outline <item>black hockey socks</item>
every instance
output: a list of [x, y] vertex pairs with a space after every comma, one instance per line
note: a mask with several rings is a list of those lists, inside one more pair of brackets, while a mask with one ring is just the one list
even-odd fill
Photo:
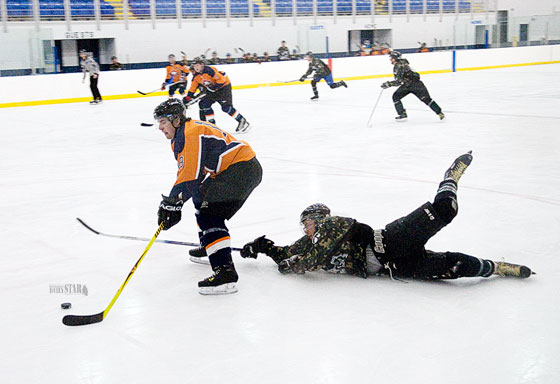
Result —
[[394, 105], [397, 112], [399, 116], [403, 116], [406, 117], [406, 112], [402, 103], [400, 100], [396, 100], [398, 101], [394, 101]]
[[457, 184], [452, 180], [445, 180], [441, 182], [437, 191], [434, 201], [433, 206], [437, 213], [440, 218], [447, 223], [450, 223], [457, 214], [458, 210], [457, 197]]
[[429, 103], [426, 104], [437, 114], [439, 115], [443, 112], [442, 111], [438, 104], [432, 99]]
[[492, 261], [478, 258], [458, 252], [438, 252], [426, 251], [426, 256], [420, 267], [415, 274], [415, 277], [427, 279], [454, 279], [464, 277], [488, 277], [492, 275], [494, 271], [494, 265]]
[[431, 279], [454, 279], [462, 277], [483, 277], [487, 278], [493, 275], [498, 275], [506, 277], [529, 278], [533, 273], [530, 268], [522, 265], [511, 264], [504, 262], [497, 262], [486, 259], [482, 259], [461, 253], [454, 252], [436, 253], [438, 252], [427, 251], [425, 260], [423, 264], [417, 272], [416, 277]]
[[460, 253], [446, 252], [448, 264], [454, 264], [450, 269], [451, 273], [455, 272], [457, 277], [490, 277], [494, 271], [494, 263], [490, 260], [482, 259]]
[[457, 193], [457, 188], [458, 182], [468, 166], [469, 166], [472, 160], [471, 150], [469, 152], [457, 158], [444, 174], [444, 180], [439, 185], [434, 201], [433, 206], [441, 218], [447, 223], [451, 222], [458, 212]]

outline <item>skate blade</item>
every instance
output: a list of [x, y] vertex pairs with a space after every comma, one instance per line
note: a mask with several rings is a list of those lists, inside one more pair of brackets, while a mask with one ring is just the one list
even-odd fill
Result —
[[199, 264], [209, 265], [210, 263], [208, 257], [198, 257], [190, 256], [189, 259], [191, 262]]
[[223, 284], [219, 286], [213, 287], [199, 287], [199, 293], [202, 295], [220, 295], [236, 293], [238, 291], [237, 287], [237, 283], [226, 283], [228, 284]]
[[247, 133], [250, 129], [251, 131], [252, 125], [249, 124], [249, 125], [240, 130], [236, 130], [236, 133], [242, 134]]

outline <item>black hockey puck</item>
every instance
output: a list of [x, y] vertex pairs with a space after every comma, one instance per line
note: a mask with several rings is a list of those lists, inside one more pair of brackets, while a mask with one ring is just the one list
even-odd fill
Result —
[[71, 307], [71, 303], [62, 303], [61, 306], [62, 309], [70, 309]]

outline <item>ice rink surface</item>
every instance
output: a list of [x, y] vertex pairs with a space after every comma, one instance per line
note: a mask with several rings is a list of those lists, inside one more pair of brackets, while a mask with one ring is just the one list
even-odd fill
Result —
[[[403, 100], [410, 119], [404, 123], [395, 123], [391, 89], [384, 91], [370, 128], [365, 125], [384, 79], [351, 81], [348, 89], [331, 90], [323, 83], [319, 84], [320, 100], [312, 103], [309, 84], [234, 91], [234, 104], [254, 126], [248, 134], [235, 136], [251, 143], [264, 169], [264, 180], [241, 210], [228, 224], [235, 247], [264, 234], [283, 246], [301, 237], [298, 215], [309, 203], [325, 202], [336, 215], [351, 216], [378, 229], [432, 199], [445, 170], [457, 156], [472, 148], [474, 160], [459, 184], [459, 216], [428, 243], [427, 249], [459, 251], [479, 257], [525, 264], [538, 273], [529, 279], [477, 278], [441, 282], [395, 281], [382, 277], [362, 278], [318, 272], [301, 275], [280, 275], [272, 259], [245, 260], [233, 254], [240, 277], [238, 294], [213, 297], [199, 295], [196, 282], [210, 275], [210, 267], [189, 262], [186, 247], [155, 243], [103, 323], [80, 327], [65, 327], [60, 320], [67, 314], [95, 314], [105, 309], [147, 244], [96, 236], [77, 223], [76, 216], [103, 232], [151, 238], [157, 228], [156, 215], [161, 193], [167, 194], [175, 180], [176, 164], [167, 140], [153, 127], [140, 127], [140, 122], [152, 122], [152, 110], [164, 97], [107, 101], [96, 107], [86, 103], [0, 109], [0, 197], [1, 225], [0, 290], [2, 297], [0, 373], [1, 383], [551, 383], [560, 383], [560, 172], [560, 64], [422, 76], [432, 96], [448, 116], [443, 122], [412, 94]], [[192, 205], [187, 202], [181, 223], [159, 236], [164, 239], [198, 241]], [[49, 293], [52, 285], [85, 284], [88, 296]], [[233, 133], [235, 121], [216, 108], [217, 125]], [[60, 310], [61, 302], [72, 302], [72, 310]]]

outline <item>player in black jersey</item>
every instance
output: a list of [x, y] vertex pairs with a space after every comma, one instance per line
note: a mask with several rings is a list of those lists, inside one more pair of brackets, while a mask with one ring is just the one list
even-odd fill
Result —
[[398, 115], [395, 120], [401, 121], [407, 118], [407, 114], [401, 101], [402, 98], [411, 93], [415, 95], [423, 102], [427, 105], [438, 115], [441, 120], [445, 117], [439, 105], [431, 98], [427, 89], [422, 81], [420, 81], [420, 75], [410, 68], [408, 60], [403, 58], [400, 52], [396, 51], [392, 51], [389, 56], [392, 64], [394, 65], [394, 74], [395, 80], [385, 82], [380, 86], [384, 89], [394, 86], [400, 86], [393, 95], [393, 101]]
[[262, 236], [245, 245], [241, 251], [241, 256], [245, 258], [256, 258], [259, 253], [263, 253], [272, 258], [277, 264], [280, 272], [302, 274], [306, 272], [322, 269], [332, 273], [342, 273], [359, 276], [365, 278], [372, 275], [388, 275], [392, 278], [439, 279], [454, 279], [462, 277], [489, 277], [493, 275], [509, 276], [519, 278], [529, 278], [533, 272], [526, 266], [480, 258], [457, 252], [435, 252], [425, 249], [426, 242], [454, 219], [458, 212], [457, 193], [459, 179], [472, 161], [472, 154], [469, 152], [458, 157], [444, 175], [444, 179], [440, 184], [433, 202], [427, 202], [409, 214], [386, 225], [384, 229], [374, 230], [369, 226], [349, 217], [331, 216], [329, 208], [323, 204], [314, 204], [306, 208], [299, 218], [305, 235], [289, 246], [275, 246], [274, 242]]
[[311, 84], [313, 91], [314, 95], [310, 100], [317, 100], [319, 97], [317, 89], [317, 83], [324, 79], [331, 88], [337, 88], [341, 86], [347, 88], [347, 84], [342, 80], [335, 83], [333, 80], [331, 71], [329, 67], [321, 60], [313, 56], [312, 52], [307, 52], [305, 57], [309, 62], [309, 67], [307, 71], [298, 81], [303, 82], [307, 77], [313, 73], [313, 78]]

